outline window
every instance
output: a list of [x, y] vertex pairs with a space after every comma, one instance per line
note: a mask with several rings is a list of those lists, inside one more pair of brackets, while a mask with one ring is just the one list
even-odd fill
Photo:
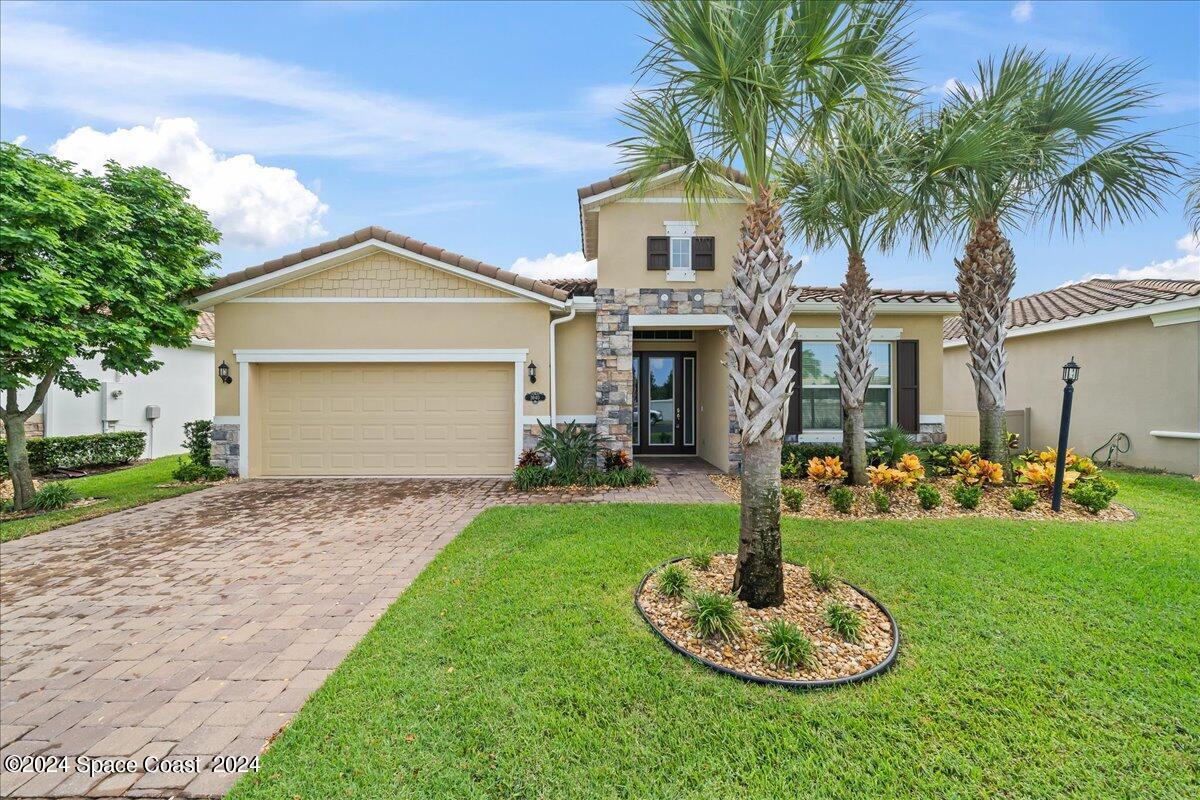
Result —
[[[800, 412], [802, 431], [827, 430], [842, 430], [842, 410], [837, 375], [837, 345], [832, 342], [803, 342], [801, 370], [803, 387]], [[890, 343], [874, 343], [870, 345], [871, 363], [877, 368], [867, 392], [864, 408], [864, 422], [867, 429], [885, 428], [890, 422], [892, 373]]]
[[633, 336], [633, 340], [686, 341], [693, 341], [693, 330], [665, 329], [652, 329], [634, 329]]
[[670, 269], [692, 269], [691, 242], [691, 237], [671, 237], [670, 262]]

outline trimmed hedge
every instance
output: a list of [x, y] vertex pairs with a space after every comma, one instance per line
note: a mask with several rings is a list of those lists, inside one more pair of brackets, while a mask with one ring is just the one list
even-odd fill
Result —
[[[142, 431], [120, 431], [100, 434], [54, 437], [30, 438], [26, 443], [32, 474], [42, 474], [56, 470], [92, 466], [114, 465], [128, 463], [142, 456], [146, 445], [146, 433]], [[8, 466], [6, 442], [0, 439], [0, 474], [8, 475]]]
[[835, 443], [785, 443], [782, 448], [781, 455], [781, 462], [786, 463], [793, 454], [797, 462], [804, 465], [813, 457], [822, 458], [842, 455], [842, 445]]

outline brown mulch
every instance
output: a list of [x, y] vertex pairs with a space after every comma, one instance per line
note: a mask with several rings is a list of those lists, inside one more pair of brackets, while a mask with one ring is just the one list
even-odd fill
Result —
[[[821, 592], [812, 585], [807, 567], [784, 564], [785, 603], [781, 606], [755, 610], [740, 600], [734, 602], [743, 623], [742, 635], [730, 641], [700, 639], [685, 616], [686, 599], [665, 597], [659, 593], [652, 575], [637, 598], [645, 613], [671, 641], [691, 653], [731, 669], [758, 677], [802, 681], [828, 680], [858, 675], [883, 662], [893, 646], [892, 627], [886, 615], [870, 600], [847, 584], [840, 583], [830, 592]], [[775, 666], [765, 661], [761, 651], [767, 623], [781, 618], [795, 624], [812, 641], [814, 660], [811, 667], [790, 669]], [[690, 567], [686, 561], [678, 563], [691, 572], [693, 590], [731, 592], [736, 556], [729, 554], [713, 555], [709, 570], [701, 571]], [[858, 643], [847, 642], [824, 623], [825, 604], [832, 599], [838, 599], [856, 609], [864, 620]]]
[[[844, 515], [834, 509], [821, 485], [811, 480], [784, 480], [783, 485], [802, 489], [804, 497], [800, 510], [794, 512], [783, 506], [783, 513], [788, 516], [830, 520], [851, 518], [870, 519], [941, 519], [971, 517], [1020, 520], [1051, 520], [1120, 522], [1133, 520], [1137, 516], [1127, 507], [1115, 502], [1097, 514], [1093, 514], [1064, 496], [1062, 510], [1057, 514], [1050, 509], [1050, 497], [1040, 493], [1037, 503], [1027, 511], [1015, 511], [1008, 498], [1013, 486], [998, 486], [985, 489], [978, 508], [971, 510], [960, 508], [950, 494], [955, 482], [952, 478], [938, 478], [926, 482], [936, 485], [942, 496], [942, 505], [932, 510], [921, 509], [914, 489], [898, 488], [891, 493], [891, 505], [888, 512], [879, 513], [869, 499], [874, 487], [847, 486], [856, 496], [850, 513]], [[713, 474], [710, 479], [735, 501], [740, 502], [740, 477]]]
[[9, 522], [53, 512], [90, 506], [103, 502], [108, 498], [81, 498], [66, 504], [60, 508], [47, 511], [32, 509], [20, 512], [8, 512], [0, 513], [0, 522]]

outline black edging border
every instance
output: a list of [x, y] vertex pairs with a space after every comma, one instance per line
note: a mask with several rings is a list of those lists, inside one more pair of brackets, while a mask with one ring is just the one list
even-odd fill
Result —
[[[817, 690], [866, 681], [887, 671], [894, 663], [898, 655], [901, 638], [900, 630], [889, 610], [870, 593], [846, 581], [842, 582], [868, 599], [888, 618], [893, 634], [892, 647], [886, 658], [881, 662], [865, 672], [839, 678], [808, 681], [769, 678], [754, 675], [729, 668], [686, 650], [667, 636], [648, 615], [640, 602], [640, 596], [650, 577], [670, 564], [686, 560], [691, 556], [680, 556], [663, 562], [646, 573], [633, 593], [634, 606], [653, 632], [672, 650], [717, 672], [751, 683], [781, 687], [796, 690]], [[797, 566], [794, 562], [784, 562]]]

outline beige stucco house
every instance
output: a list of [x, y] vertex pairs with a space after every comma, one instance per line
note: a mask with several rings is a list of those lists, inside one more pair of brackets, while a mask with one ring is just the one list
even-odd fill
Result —
[[[1062, 398], [1061, 366], [1073, 356], [1082, 369], [1074, 394], [1069, 443], [1081, 454], [1090, 454], [1116, 434], [1123, 433], [1129, 438], [1128, 453], [1118, 454], [1120, 463], [1200, 475], [1200, 280], [1122, 280], [1096, 279], [1016, 299], [1008, 309], [1007, 408], [1028, 410], [1029, 446], [1038, 447], [1057, 444]], [[968, 356], [960, 319], [952, 318], [945, 325], [945, 374], [946, 408], [952, 416], [975, 408], [975, 390], [966, 366]]]
[[[724, 338], [732, 305], [730, 270], [745, 200], [735, 174], [722, 196], [694, 211], [684, 202], [675, 173], [665, 172], [647, 191], [634, 194], [628, 176], [618, 176], [578, 190], [584, 254], [599, 263], [597, 280], [536, 281], [374, 226], [219, 279], [194, 305], [216, 313], [215, 360], [229, 367], [229, 381], [215, 381], [214, 459], [246, 476], [430, 475], [503, 475], [543, 425], [573, 420], [594, 427], [605, 446], [643, 455], [697, 455], [723, 470], [738, 468], [738, 435], [731, 415]], [[942, 320], [959, 310], [952, 295], [937, 292], [880, 291], [873, 351], [879, 370], [869, 396], [868, 419], [876, 425], [898, 423], [929, 439], [942, 436]], [[789, 437], [814, 441], [839, 441], [841, 416], [834, 371], [838, 289], [804, 288], [796, 317], [803, 370], [789, 412]]]

